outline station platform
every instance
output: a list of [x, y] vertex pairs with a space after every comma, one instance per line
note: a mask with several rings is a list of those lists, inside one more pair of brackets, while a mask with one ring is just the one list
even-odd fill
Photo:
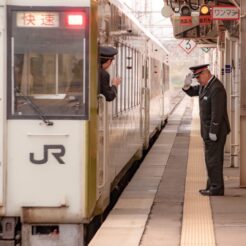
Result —
[[91, 246], [180, 246], [246, 246], [246, 189], [239, 188], [239, 168], [230, 168], [230, 155], [225, 153], [224, 171], [225, 187], [225, 196], [208, 197], [200, 195], [198, 191], [206, 186], [206, 172], [204, 160], [203, 145], [199, 128], [199, 112], [197, 99], [186, 96], [169, 117], [168, 122], [129, 184], [125, 189], [120, 198], [106, 219], [89, 244]]

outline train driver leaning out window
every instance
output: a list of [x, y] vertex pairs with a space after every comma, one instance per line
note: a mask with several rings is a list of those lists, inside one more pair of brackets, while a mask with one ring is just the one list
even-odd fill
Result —
[[106, 101], [110, 101], [114, 100], [117, 95], [117, 88], [118, 86], [121, 82], [121, 78], [113, 78], [112, 81], [112, 86], [110, 86], [110, 76], [107, 70], [110, 66], [111, 65], [115, 55], [118, 53], [117, 49], [107, 46], [101, 46], [100, 49], [100, 59], [99, 78], [99, 82], [100, 94], [104, 95], [106, 99]]

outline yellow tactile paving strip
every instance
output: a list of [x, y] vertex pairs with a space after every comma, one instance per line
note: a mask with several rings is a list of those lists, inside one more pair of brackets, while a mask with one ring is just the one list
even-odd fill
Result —
[[198, 101], [194, 99], [192, 128], [190, 136], [189, 154], [188, 159], [185, 192], [184, 204], [183, 217], [181, 237], [181, 246], [214, 246], [216, 245], [215, 241], [214, 230], [209, 197], [203, 196], [199, 194], [198, 189], [205, 188], [206, 184], [206, 172], [204, 160], [203, 144], [200, 135], [198, 105]]

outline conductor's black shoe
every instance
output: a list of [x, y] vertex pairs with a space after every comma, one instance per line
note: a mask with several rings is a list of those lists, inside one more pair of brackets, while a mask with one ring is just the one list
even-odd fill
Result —
[[212, 190], [208, 189], [210, 190], [202, 190], [198, 191], [201, 192], [199, 193], [205, 196], [224, 196], [224, 190], [220, 189], [222, 190]]
[[209, 190], [209, 188], [205, 188], [207, 189], [201, 189], [198, 191], [202, 194], [204, 192]]

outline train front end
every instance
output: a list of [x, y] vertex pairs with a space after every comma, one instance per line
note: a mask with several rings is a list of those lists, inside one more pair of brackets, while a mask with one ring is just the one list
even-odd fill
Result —
[[96, 32], [91, 19], [95, 9], [95, 1], [59, 1], [59, 7], [47, 1], [37, 1], [33, 4], [29, 0], [4, 2], [0, 8], [0, 16], [6, 21], [4, 27], [0, 26], [0, 41], [3, 58], [0, 64], [3, 69], [0, 107], [1, 117], [0, 128], [1, 133], [0, 198], [1, 227], [0, 244], [9, 245], [76, 245], [83, 245], [83, 223], [87, 223], [92, 215], [96, 200], [96, 92], [97, 69], [96, 51]]

